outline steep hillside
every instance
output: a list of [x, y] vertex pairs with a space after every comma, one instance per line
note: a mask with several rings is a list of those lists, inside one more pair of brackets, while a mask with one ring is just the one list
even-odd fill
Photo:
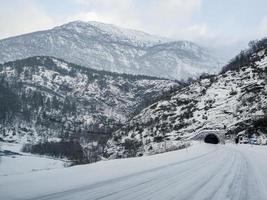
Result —
[[256, 135], [267, 134], [267, 39], [263, 39], [254, 45], [251, 49], [242, 52], [236, 57], [223, 69], [222, 73], [216, 76], [203, 76], [197, 81], [172, 94], [169, 99], [160, 101], [152, 105], [145, 109], [131, 120], [121, 129], [114, 133], [113, 137], [108, 143], [106, 151], [106, 157], [126, 157], [140, 155], [144, 153], [151, 153], [155, 152], [157, 148], [165, 144], [169, 141], [177, 141], [187, 138], [192, 137], [202, 130], [209, 129], [215, 129], [224, 130], [228, 136], [239, 134], [242, 131], [249, 135], [256, 134]]
[[112, 25], [95, 22], [87, 22], [75, 21], [46, 31], [36, 32], [6, 39], [0, 41], [0, 63], [35, 56], [52, 56], [60, 58], [70, 62], [96, 69], [131, 74], [139, 74], [176, 79], [186, 79], [189, 77], [195, 77], [204, 72], [208, 72], [212, 73], [218, 71], [218, 60], [207, 50], [193, 43], [184, 41], [175, 41], [151, 35], [138, 31], [120, 28]]
[[0, 140], [22, 142], [32, 142], [48, 140], [53, 140], [53, 138], [93, 140], [97, 141], [103, 136], [109, 136], [111, 132], [119, 127], [135, 113], [151, 103], [171, 89], [176, 88], [179, 84], [172, 81], [150, 77], [119, 74], [95, 70], [68, 63], [62, 60], [51, 57], [32, 57], [26, 59], [10, 62], [0, 65]]

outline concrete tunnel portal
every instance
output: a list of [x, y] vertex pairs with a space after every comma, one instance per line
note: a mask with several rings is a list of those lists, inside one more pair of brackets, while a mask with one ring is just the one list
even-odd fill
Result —
[[205, 143], [214, 144], [225, 144], [225, 130], [215, 129], [207, 129], [199, 131], [194, 135], [194, 136], [189, 139], [204, 141]]
[[210, 133], [206, 135], [204, 139], [205, 144], [206, 143], [215, 144], [219, 144], [220, 143], [220, 139], [219, 138], [216, 134]]

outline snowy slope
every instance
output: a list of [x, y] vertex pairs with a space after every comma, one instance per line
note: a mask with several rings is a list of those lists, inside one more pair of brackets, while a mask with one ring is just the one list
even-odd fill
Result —
[[266, 200], [267, 176], [266, 170], [267, 164], [266, 159], [262, 159], [266, 154], [266, 148], [261, 146], [250, 147], [246, 145], [237, 146], [233, 145], [220, 146], [204, 144], [197, 144], [187, 150], [177, 151], [146, 157], [104, 161], [93, 164], [53, 170], [36, 172], [35, 173], [11, 176], [5, 176], [0, 178], [0, 198], [12, 200], [15, 199], [41, 199], [45, 200], [54, 199], [76, 199], [83, 200], [87, 199], [94, 200], [101, 199], [105, 200], [118, 199], [124, 200], [143, 199], [165, 200], [168, 199], [183, 199], [202, 200], [206, 199], [221, 200], [236, 199], [249, 200], [253, 199], [262, 200]]
[[71, 164], [65, 161], [67, 160], [62, 160], [45, 157], [43, 155], [43, 157], [36, 155], [29, 154], [21, 152], [21, 149], [22, 145], [14, 143], [6, 143], [0, 142], [0, 177], [5, 176], [15, 175], [22, 174], [26, 174], [42, 170], [46, 170], [62, 168]]
[[[256, 134], [256, 135], [267, 134], [267, 78], [267, 39], [264, 48], [256, 52], [249, 53], [247, 61], [248, 65], [241, 65], [235, 69], [226, 71], [216, 76], [204, 76], [191, 84], [173, 93], [168, 99], [162, 100], [146, 108], [138, 115], [126, 123], [126, 125], [113, 134], [113, 139], [108, 142], [107, 152], [107, 157], [113, 158], [135, 156], [157, 151], [158, 146], [164, 146], [166, 142], [175, 141], [192, 137], [202, 130], [212, 129], [222, 130], [230, 137], [242, 131], [249, 135]], [[237, 56], [238, 59], [242, 56]]]
[[79, 66], [51, 57], [33, 57], [0, 65], [0, 101], [0, 131], [0, 140], [29, 142], [46, 139], [53, 140], [54, 137], [60, 137], [65, 139], [72, 138], [80, 138], [94, 140], [98, 140], [101, 135], [109, 136], [112, 130], [116, 129], [136, 112], [155, 101], [159, 97], [172, 88], [176, 88], [179, 84], [173, 81], [143, 76], [137, 76], [99, 71]]
[[28, 57], [44, 55], [58, 57], [70, 62], [96, 69], [133, 74], [139, 74], [176, 79], [186, 79], [189, 77], [195, 77], [204, 72], [208, 72], [212, 73], [218, 71], [218, 59], [213, 56], [211, 52], [193, 43], [185, 41], [175, 41], [134, 30], [119, 28], [113, 25], [105, 24], [97, 22], [88, 22], [76, 21], [45, 31], [37, 32], [1, 40], [0, 41], [0, 62], [11, 61]]

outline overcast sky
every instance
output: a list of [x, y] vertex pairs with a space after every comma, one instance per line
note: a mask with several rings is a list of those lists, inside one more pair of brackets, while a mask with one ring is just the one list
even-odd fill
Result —
[[122, 27], [131, 28], [142, 30], [150, 33], [182, 40], [186, 40], [193, 41], [212, 48], [224, 49], [225, 53], [237, 51], [246, 46], [248, 40], [257, 39], [267, 36], [267, 0], [0, 0], [0, 38], [4, 38], [34, 31], [47, 29], [73, 20], [96, 21], [111, 23]]

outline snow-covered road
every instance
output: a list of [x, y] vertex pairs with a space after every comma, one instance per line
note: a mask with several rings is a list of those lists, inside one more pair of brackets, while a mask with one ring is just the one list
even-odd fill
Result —
[[159, 199], [165, 200], [172, 199], [194, 199], [198, 200], [207, 199], [212, 199], [227, 200], [225, 199], [242, 200], [267, 200], [267, 163], [266, 159], [267, 151], [267, 146], [233, 145], [219, 145], [197, 144], [187, 150], [176, 151], [153, 156], [100, 162], [90, 165], [86, 165], [63, 169], [50, 170], [45, 173], [44, 171], [21, 175], [4, 177], [0, 177], [0, 199], [36, 199], [41, 200], [56, 199], [60, 199], [98, 200], [103, 199], [107, 200], [132, 199], [150, 199], [154, 200]]

